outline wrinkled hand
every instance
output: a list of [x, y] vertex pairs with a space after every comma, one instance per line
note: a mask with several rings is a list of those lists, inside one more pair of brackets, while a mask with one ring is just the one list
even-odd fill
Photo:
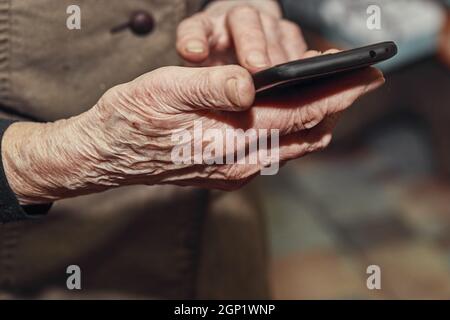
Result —
[[186, 19], [178, 26], [177, 49], [182, 58], [190, 63], [205, 66], [232, 64], [237, 62], [252, 73], [271, 66], [293, 60], [299, 59], [306, 50], [306, 46], [299, 28], [296, 24], [283, 19], [279, 4], [273, 0], [248, 0], [244, 1], [214, 1], [205, 10]]
[[313, 86], [283, 92], [279, 98], [276, 94], [256, 98], [252, 80], [249, 72], [238, 65], [206, 68], [165, 67], [144, 75], [131, 82], [117, 86], [109, 90], [92, 109], [76, 117], [47, 124], [27, 123], [15, 123], [5, 132], [2, 154], [7, 178], [22, 204], [39, 203], [130, 184], [171, 184], [200, 186], [209, 188], [236, 189], [260, 171], [265, 164], [175, 164], [170, 154], [177, 143], [172, 140], [172, 133], [185, 129], [192, 132], [194, 121], [201, 121], [203, 130], [214, 128], [224, 131], [228, 128], [280, 129], [279, 161], [283, 162], [323, 148], [329, 143], [338, 114], [352, 104], [357, 98], [382, 84], [384, 80], [380, 72], [375, 69], [369, 69], [332, 80], [324, 80]]

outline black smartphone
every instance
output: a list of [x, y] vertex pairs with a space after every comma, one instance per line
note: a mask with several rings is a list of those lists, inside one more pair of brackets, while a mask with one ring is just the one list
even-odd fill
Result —
[[264, 91], [276, 87], [306, 82], [331, 76], [341, 73], [363, 68], [373, 65], [391, 58], [397, 54], [398, 49], [394, 42], [383, 42], [333, 54], [328, 54], [306, 59], [299, 60], [290, 62], [272, 67], [254, 74], [253, 79], [257, 92]]

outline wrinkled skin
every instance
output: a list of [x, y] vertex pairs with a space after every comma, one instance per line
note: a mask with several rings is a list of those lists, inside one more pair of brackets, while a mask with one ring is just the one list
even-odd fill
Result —
[[[226, 189], [236, 189], [261, 169], [261, 165], [175, 165], [170, 157], [174, 143], [170, 140], [174, 129], [192, 129], [194, 120], [201, 120], [204, 128], [251, 128], [280, 129], [280, 161], [286, 161], [323, 148], [330, 142], [337, 115], [355, 101], [358, 97], [382, 84], [384, 79], [379, 72], [373, 69], [340, 78], [339, 82], [331, 81], [305, 88], [283, 93], [282, 98], [274, 96], [258, 98], [254, 104], [254, 90], [250, 75], [245, 69], [237, 66], [199, 68], [168, 67], [156, 70], [133, 81], [110, 89], [93, 109], [74, 118], [46, 124], [26, 123], [15, 123], [6, 131], [3, 156], [7, 169], [8, 177], [22, 203], [37, 203], [85, 193], [89, 193], [129, 184], [153, 184], [168, 183]], [[25, 139], [13, 139], [17, 136], [25, 136]]]
[[[199, 17], [193, 16], [180, 25], [177, 45], [182, 56], [190, 63], [205, 65], [210, 67], [165, 67], [146, 74], [130, 82], [112, 88], [88, 111], [72, 118], [44, 124], [27, 122], [14, 123], [6, 130], [2, 144], [2, 158], [8, 182], [22, 204], [37, 204], [132, 184], [175, 184], [232, 190], [240, 187], [261, 170], [264, 164], [175, 164], [170, 157], [176, 143], [171, 140], [173, 132], [185, 129], [192, 132], [194, 120], [202, 121], [203, 129], [215, 128], [223, 131], [228, 128], [280, 129], [280, 163], [284, 162], [324, 148], [328, 145], [339, 114], [347, 108], [359, 97], [383, 84], [385, 78], [375, 69], [368, 69], [329, 80], [323, 80], [313, 85], [295, 87], [256, 97], [251, 74], [263, 67], [249, 64], [248, 57], [256, 51], [266, 55], [265, 66], [295, 58], [307, 58], [321, 53], [310, 51], [306, 52], [299, 30], [288, 23], [283, 32], [296, 38], [291, 47], [284, 41], [274, 42], [275, 37], [264, 30], [259, 41], [250, 41], [248, 34], [239, 34], [242, 13], [248, 16], [256, 12], [259, 20], [270, 19], [274, 28], [287, 23], [279, 18], [279, 12], [270, 7], [277, 4], [267, 1], [255, 1], [266, 4], [261, 7], [239, 6], [234, 2], [220, 2], [208, 8], [200, 18], [212, 24], [206, 29], [194, 31]], [[194, 35], [205, 44], [204, 51], [182, 52], [188, 43]], [[222, 59], [225, 51], [234, 50], [234, 55], [241, 65], [225, 65], [228, 61]]]

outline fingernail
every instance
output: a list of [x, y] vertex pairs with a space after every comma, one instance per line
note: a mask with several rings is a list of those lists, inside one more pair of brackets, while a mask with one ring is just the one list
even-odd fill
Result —
[[188, 42], [186, 46], [186, 50], [191, 53], [202, 53], [205, 51], [203, 42], [195, 40], [192, 40]]
[[254, 51], [250, 53], [247, 58], [247, 63], [252, 66], [255, 67], [260, 68], [268, 66], [268, 63], [264, 54], [260, 52], [256, 51]]
[[321, 121], [317, 120], [312, 120], [312, 121], [304, 123], [304, 125], [303, 125], [305, 129], [311, 129], [317, 125], [319, 125], [317, 124]]
[[241, 101], [239, 93], [238, 84], [238, 80], [234, 78], [231, 78], [227, 80], [225, 88], [225, 93], [227, 97], [233, 104], [237, 106], [241, 106]]

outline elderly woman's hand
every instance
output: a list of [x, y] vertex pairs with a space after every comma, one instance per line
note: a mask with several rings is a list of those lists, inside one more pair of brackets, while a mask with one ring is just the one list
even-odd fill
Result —
[[[221, 164], [208, 162], [207, 156], [196, 148], [196, 144], [204, 145], [205, 141], [196, 141], [195, 123], [200, 123], [203, 131], [214, 128], [223, 133], [228, 129], [280, 129], [279, 159], [270, 159], [276, 162], [282, 162], [322, 148], [329, 143], [337, 114], [348, 107], [360, 96], [382, 84], [384, 79], [376, 69], [369, 69], [354, 75], [343, 76], [339, 81], [322, 81], [320, 85], [284, 92], [280, 98], [275, 95], [258, 97], [255, 102], [255, 92], [250, 73], [239, 65], [205, 68], [165, 67], [144, 75], [131, 82], [117, 86], [109, 90], [92, 109], [76, 117], [45, 124], [22, 122], [12, 124], [5, 133], [2, 146], [3, 163], [10, 186], [19, 198], [21, 204], [41, 203], [130, 184], [171, 184], [201, 186], [211, 188], [234, 189], [240, 186], [269, 163], [251, 162]], [[177, 162], [174, 158], [174, 149], [181, 144], [193, 152], [188, 158], [193, 161]], [[174, 135], [183, 132], [190, 132], [183, 141], [174, 139]], [[237, 143], [229, 152], [239, 152]]]
[[178, 27], [177, 48], [180, 56], [190, 63], [205, 66], [232, 64], [237, 62], [252, 73], [265, 68], [292, 60], [300, 59], [302, 55], [306, 50], [306, 46], [299, 28], [296, 24], [283, 19], [279, 4], [273, 0], [243, 0], [241, 1], [214, 1], [202, 12], [196, 14], [184, 20]]

